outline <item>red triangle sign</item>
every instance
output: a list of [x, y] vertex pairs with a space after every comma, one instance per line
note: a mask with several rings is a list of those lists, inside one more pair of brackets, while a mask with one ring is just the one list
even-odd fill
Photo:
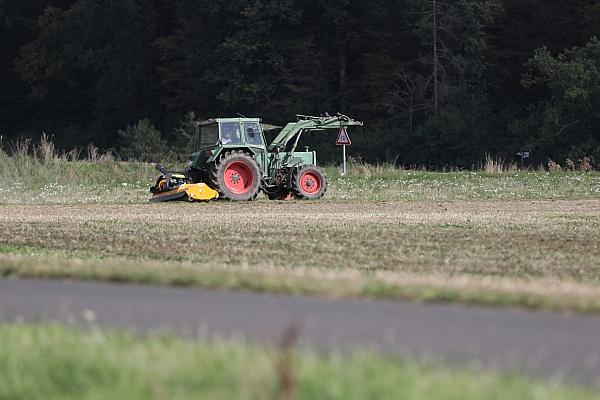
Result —
[[351, 141], [349, 136], [345, 127], [341, 127], [339, 131], [336, 141], [336, 145], [351, 145]]

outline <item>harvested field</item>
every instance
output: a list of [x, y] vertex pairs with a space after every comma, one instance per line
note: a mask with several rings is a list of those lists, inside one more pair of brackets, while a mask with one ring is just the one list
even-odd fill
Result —
[[[600, 309], [600, 200], [434, 202], [389, 201], [385, 202], [274, 202], [189, 204], [185, 203], [124, 205], [0, 205], [0, 244], [0, 270], [5, 275], [64, 276], [127, 280], [351, 296], [368, 295], [492, 304], [502, 304], [593, 311]], [[31, 260], [44, 256], [47, 267]]]

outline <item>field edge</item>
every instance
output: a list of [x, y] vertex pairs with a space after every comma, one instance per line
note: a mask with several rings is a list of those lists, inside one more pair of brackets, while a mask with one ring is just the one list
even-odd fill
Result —
[[309, 268], [262, 267], [253, 265], [205, 264], [185, 262], [136, 260], [124, 258], [96, 258], [88, 256], [83, 258], [41, 251], [34, 255], [15, 253], [16, 249], [4, 248], [0, 253], [0, 277], [6, 278], [63, 279], [166, 285], [182, 287], [238, 291], [244, 291], [337, 298], [367, 298], [397, 300], [428, 303], [445, 303], [478, 306], [512, 308], [593, 314], [600, 313], [600, 287], [567, 280], [538, 279], [526, 280], [498, 277], [478, 277], [470, 275], [443, 276], [439, 274], [415, 274], [409, 273], [320, 270]]

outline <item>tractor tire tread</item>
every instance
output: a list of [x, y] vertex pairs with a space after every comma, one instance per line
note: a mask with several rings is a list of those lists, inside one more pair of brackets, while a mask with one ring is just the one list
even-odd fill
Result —
[[[316, 200], [323, 197], [327, 191], [328, 186], [327, 177], [324, 171], [320, 168], [316, 166], [304, 166], [294, 171], [292, 177], [292, 192], [295, 198], [300, 199]], [[322, 189], [315, 195], [308, 195], [300, 188], [299, 177], [305, 170], [311, 170], [319, 174], [321, 178]]]
[[[213, 163], [213, 164], [209, 169], [209, 186], [218, 191], [220, 198], [235, 201], [251, 201], [257, 198], [260, 191], [260, 179], [261, 175], [260, 168], [254, 157], [243, 151], [238, 150], [234, 150], [221, 154]], [[222, 179], [225, 167], [228, 163], [228, 162], [235, 159], [245, 161], [253, 171], [254, 183], [248, 193], [240, 194], [233, 193], [227, 189]]]

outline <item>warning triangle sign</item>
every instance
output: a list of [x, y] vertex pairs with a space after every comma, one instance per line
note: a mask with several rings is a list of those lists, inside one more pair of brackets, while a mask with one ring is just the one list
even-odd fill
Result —
[[339, 131], [336, 141], [336, 145], [351, 145], [351, 141], [349, 136], [345, 127], [341, 127]]

